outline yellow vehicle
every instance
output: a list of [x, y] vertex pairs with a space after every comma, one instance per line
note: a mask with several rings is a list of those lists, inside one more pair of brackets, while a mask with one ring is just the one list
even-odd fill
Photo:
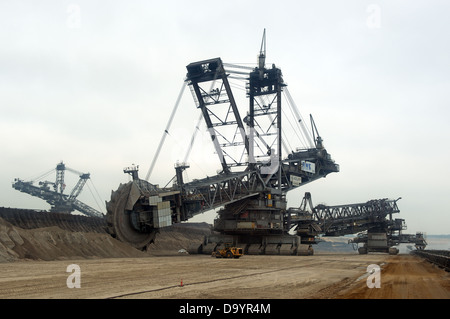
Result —
[[243, 256], [243, 250], [244, 249], [235, 247], [230, 244], [225, 244], [225, 247], [220, 248], [215, 251], [212, 253], [212, 257], [221, 258], [238, 258], [242, 256]]

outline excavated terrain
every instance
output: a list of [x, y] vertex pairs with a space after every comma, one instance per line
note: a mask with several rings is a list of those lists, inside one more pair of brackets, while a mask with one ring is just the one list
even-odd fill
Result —
[[[60, 216], [49, 213], [2, 208], [0, 214], [0, 298], [58, 298], [111, 298], [219, 299], [377, 299], [417, 298], [422, 299], [450, 299], [450, 275], [445, 270], [418, 256], [407, 254], [392, 256], [385, 254], [359, 255], [355, 252], [316, 252], [314, 256], [244, 256], [239, 259], [218, 259], [203, 255], [189, 255], [184, 252], [192, 243], [201, 241], [204, 235], [210, 232], [208, 224], [180, 224], [162, 231], [157, 235], [155, 244], [150, 245], [147, 251], [139, 251], [111, 237], [105, 230], [103, 221], [80, 216], [76, 217]], [[378, 265], [380, 269], [380, 288], [369, 288], [366, 281], [369, 275], [366, 268], [370, 265]], [[73, 264], [78, 265], [80, 270], [80, 289], [68, 289], [69, 273], [67, 267]]]
[[0, 262], [15, 261], [23, 259], [43, 260], [47, 261], [74, 258], [106, 258], [129, 257], [146, 257], [156, 255], [177, 255], [179, 250], [183, 249], [187, 250], [191, 242], [201, 242], [205, 234], [210, 232], [209, 225], [205, 223], [193, 224], [178, 224], [168, 229], [163, 229], [157, 234], [155, 243], [149, 246], [147, 251], [143, 252], [111, 237], [106, 230], [106, 220], [99, 218], [73, 215], [6, 208], [0, 208]]

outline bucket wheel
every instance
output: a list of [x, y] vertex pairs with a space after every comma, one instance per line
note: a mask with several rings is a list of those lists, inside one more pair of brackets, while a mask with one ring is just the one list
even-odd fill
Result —
[[149, 244], [154, 241], [157, 231], [154, 229], [148, 232], [141, 232], [133, 226], [130, 212], [126, 208], [131, 190], [134, 182], [130, 182], [126, 184], [120, 184], [118, 189], [112, 192], [110, 201], [106, 203], [107, 211], [107, 229], [111, 236], [136, 248], [141, 250], [145, 250]]

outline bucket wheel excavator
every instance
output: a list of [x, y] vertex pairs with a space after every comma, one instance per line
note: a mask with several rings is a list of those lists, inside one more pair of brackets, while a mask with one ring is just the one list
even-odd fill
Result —
[[[118, 189], [112, 192], [111, 199], [107, 204], [107, 224], [111, 235], [139, 249], [144, 249], [154, 240], [157, 230], [189, 219], [194, 216], [209, 210], [220, 208], [214, 224], [215, 234], [207, 238], [195, 251], [209, 253], [223, 243], [245, 246], [256, 253], [278, 253], [281, 246], [291, 254], [296, 254], [302, 243], [301, 237], [288, 234], [286, 193], [301, 186], [339, 171], [339, 166], [334, 162], [324, 146], [312, 116], [310, 116], [311, 129], [307, 128], [284, 82], [281, 70], [274, 65], [266, 68], [265, 31], [256, 67], [223, 63], [220, 57], [188, 64], [185, 81], [148, 173], [145, 179], [139, 178], [137, 166], [126, 168], [123, 172], [132, 175], [132, 181], [120, 185]], [[148, 182], [152, 170], [186, 85], [190, 88], [196, 107], [200, 112], [211, 138], [221, 168], [217, 175], [184, 183], [183, 173], [190, 165], [178, 162], [175, 166], [176, 180], [172, 187], [161, 188]], [[230, 80], [242, 82], [245, 87], [248, 104], [244, 109], [239, 108], [231, 87]], [[294, 136], [303, 141], [303, 145], [294, 145], [289, 139]], [[289, 133], [285, 128], [294, 128]]]
[[[51, 205], [50, 212], [56, 212], [70, 214], [75, 210], [89, 217], [103, 218], [104, 217], [103, 213], [82, 202], [77, 199], [90, 177], [90, 173], [83, 173], [68, 167], [62, 162], [62, 161], [56, 165], [56, 169], [51, 170], [38, 177], [33, 181], [27, 181], [17, 178], [14, 181], [12, 185], [13, 188], [19, 191], [44, 200]], [[79, 180], [68, 195], [64, 193], [66, 188], [65, 175], [66, 170], [79, 176]], [[46, 180], [42, 181], [43, 178], [56, 171], [56, 178], [54, 183]], [[39, 179], [39, 187], [33, 183]], [[53, 190], [49, 187], [52, 186]]]
[[[332, 207], [313, 207], [309, 195], [305, 196], [301, 208], [287, 208], [286, 193], [335, 172], [339, 172], [339, 168], [325, 148], [312, 115], [308, 129], [288, 90], [280, 69], [273, 65], [266, 68], [265, 31], [257, 63], [254, 67], [223, 63], [220, 57], [187, 64], [186, 78], [145, 180], [139, 177], [137, 166], [126, 168], [123, 172], [132, 175], [132, 180], [112, 192], [111, 199], [107, 204], [107, 224], [111, 235], [139, 249], [144, 249], [153, 242], [158, 229], [188, 220], [194, 216], [220, 207], [214, 225], [214, 232], [197, 245], [192, 246], [190, 253], [201, 253], [210, 254], [221, 249], [226, 244], [244, 248], [244, 254], [309, 255], [313, 253], [312, 244], [316, 244], [316, 236], [323, 234], [333, 236], [368, 230], [370, 239], [359, 238], [368, 247], [388, 248], [386, 233], [399, 227], [398, 220], [392, 221], [392, 214], [399, 211], [395, 201], [384, 200]], [[210, 135], [220, 168], [216, 175], [187, 182], [183, 178], [183, 172], [190, 167], [186, 162], [175, 164], [174, 186], [161, 188], [148, 182], [186, 85], [190, 88], [196, 107], [199, 111]], [[239, 106], [231, 88], [237, 85], [231, 80], [243, 82], [248, 102], [242, 110]], [[375, 232], [384, 232], [385, 236], [377, 242]], [[389, 234], [390, 243], [396, 238]], [[306, 211], [306, 203], [310, 203], [310, 209]]]

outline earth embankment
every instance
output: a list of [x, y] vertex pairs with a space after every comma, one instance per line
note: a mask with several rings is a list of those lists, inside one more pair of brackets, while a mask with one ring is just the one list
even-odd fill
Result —
[[205, 224], [182, 224], [162, 230], [157, 234], [155, 244], [151, 244], [145, 252], [136, 249], [111, 237], [106, 231], [106, 223], [103, 219], [57, 213], [41, 212], [26, 210], [3, 208], [0, 211], [0, 262], [8, 262], [23, 259], [43, 260], [47, 261], [74, 258], [107, 258], [130, 257], [147, 257], [153, 255], [169, 255], [178, 254], [179, 250], [188, 248], [193, 241], [201, 241], [205, 234], [209, 232], [209, 226]]

